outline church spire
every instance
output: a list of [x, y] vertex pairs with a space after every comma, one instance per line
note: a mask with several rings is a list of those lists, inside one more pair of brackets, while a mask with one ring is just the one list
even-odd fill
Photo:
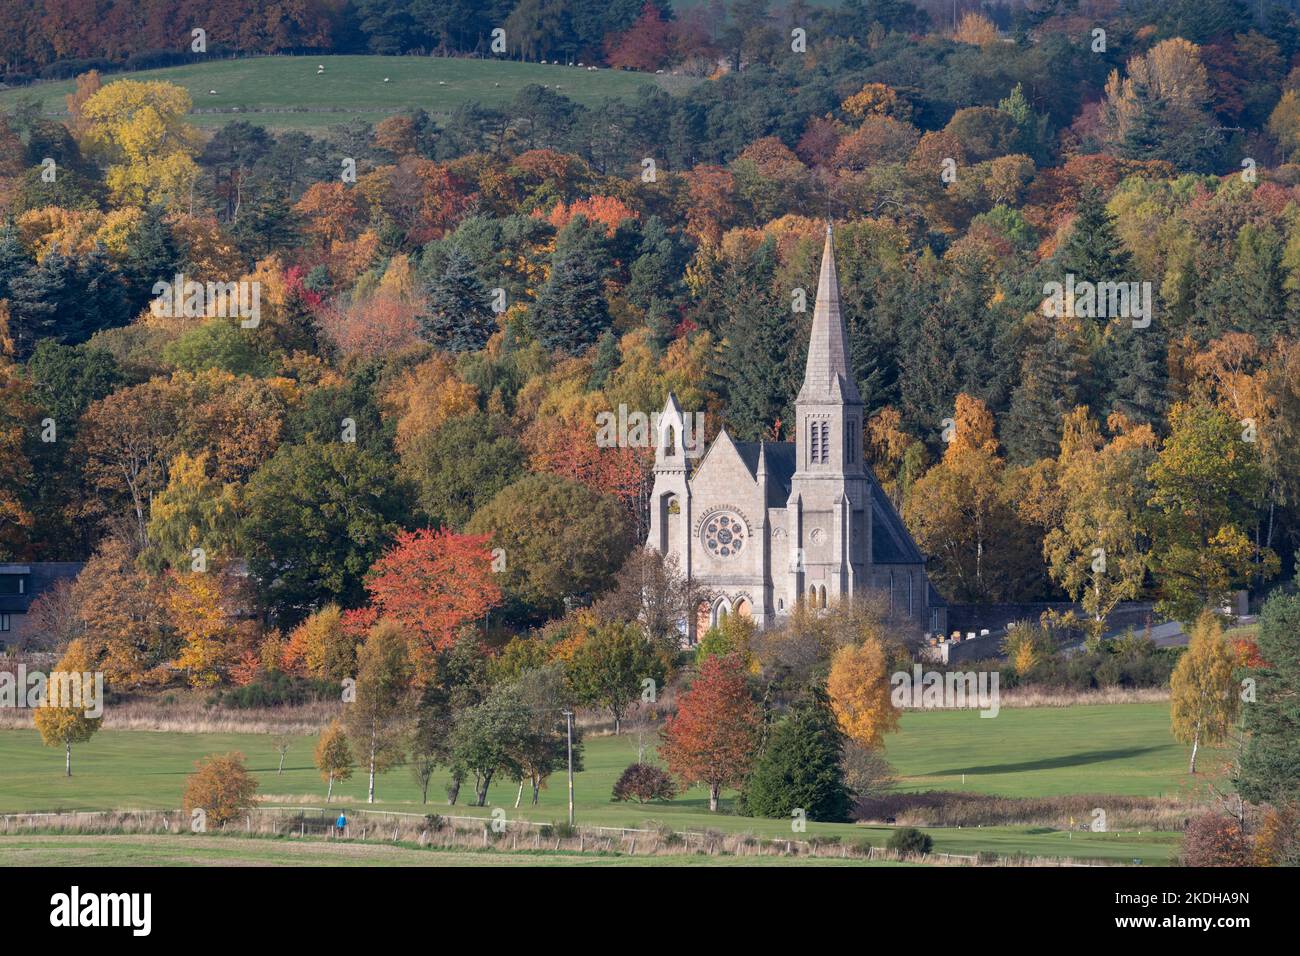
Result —
[[848, 341], [840, 310], [840, 300], [833, 245], [832, 228], [828, 220], [804, 380], [796, 402], [803, 403], [831, 402], [838, 404], [863, 404], [850, 366]]

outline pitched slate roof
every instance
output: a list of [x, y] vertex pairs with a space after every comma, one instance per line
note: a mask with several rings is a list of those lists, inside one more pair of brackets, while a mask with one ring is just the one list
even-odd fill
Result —
[[735, 442], [736, 449], [751, 475], [757, 477], [760, 449], [762, 449], [768, 473], [767, 507], [784, 507], [789, 497], [791, 481], [796, 465], [796, 450], [794, 442]]
[[[925, 559], [915, 544], [896, 510], [874, 479], [870, 484], [872, 492], [872, 564], [923, 564]], [[794, 442], [735, 442], [736, 449], [750, 473], [756, 478], [761, 447], [765, 456], [768, 473], [767, 506], [775, 508], [784, 507], [788, 500], [796, 464], [796, 447]]]
[[872, 562], [876, 564], [910, 564], [923, 563], [924, 559], [911, 537], [897, 512], [883, 491], [875, 481], [871, 481], [872, 495]]

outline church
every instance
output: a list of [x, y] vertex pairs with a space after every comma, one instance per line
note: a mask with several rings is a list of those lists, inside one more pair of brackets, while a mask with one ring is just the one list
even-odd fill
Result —
[[877, 591], [894, 613], [928, 634], [944, 634], [946, 605], [928, 581], [924, 557], [863, 459], [864, 405], [850, 368], [847, 336], [841, 313], [831, 228], [828, 223], [804, 378], [796, 403], [794, 442], [737, 442], [723, 429], [698, 460], [688, 452], [686, 419], [676, 397], [670, 394], [658, 423], [648, 547], [676, 557], [681, 573], [710, 595], [687, 626], [690, 643], [728, 614], [750, 615], [761, 629], [788, 614], [800, 599], [822, 608], [844, 596]]

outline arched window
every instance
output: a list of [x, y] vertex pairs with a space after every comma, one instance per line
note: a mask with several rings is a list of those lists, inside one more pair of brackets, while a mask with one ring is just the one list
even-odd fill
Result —
[[827, 593], [825, 585], [819, 587], [819, 602], [818, 606], [823, 609], [827, 607]]
[[677, 435], [675, 427], [671, 424], [667, 427], [665, 435], [664, 452], [666, 456], [675, 456], [677, 453]]

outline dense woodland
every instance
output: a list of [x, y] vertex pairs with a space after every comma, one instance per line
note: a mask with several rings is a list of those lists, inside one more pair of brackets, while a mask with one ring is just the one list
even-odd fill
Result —
[[[714, 71], [691, 89], [584, 108], [541, 86], [526, 87], [506, 109], [405, 114], [310, 135], [233, 122], [204, 136], [186, 123], [189, 94], [168, 84], [83, 72], [60, 119], [21, 104], [0, 121], [0, 377], [0, 558], [92, 562], [60, 607], [44, 606], [54, 644], [89, 629], [116, 643], [131, 680], [177, 663], [208, 682], [256, 672], [263, 650], [327, 607], [362, 626], [414, 596], [384, 593], [413, 567], [497, 564], [457, 579], [412, 615], [439, 649], [470, 622], [486, 623], [495, 643], [609, 597], [622, 561], [642, 538], [651, 449], [596, 444], [600, 412], [659, 410], [668, 392], [739, 438], [785, 440], [811, 312], [792, 307], [798, 289], [812, 296], [825, 217], [835, 219], [838, 266], [855, 370], [871, 416], [864, 438], [877, 476], [927, 555], [940, 590], [953, 601], [1080, 600], [1094, 618], [1124, 599], [1151, 597], [1164, 614], [1187, 621], [1235, 587], [1261, 588], [1289, 577], [1298, 534], [1300, 386], [1300, 165], [1300, 76], [1296, 20], [1280, 8], [1208, 2], [1110, 8], [1085, 20], [1064, 3], [969, 15], [945, 31], [904, 2], [807, 11], [750, 3], [695, 19]], [[371, 50], [472, 49], [425, 18], [384, 21], [358, 3], [298, 7], [317, 46], [352, 15]], [[1043, 292], [1065, 280], [1151, 283], [1153, 322], [1049, 314]], [[261, 324], [247, 329], [216, 304], [198, 316], [158, 315], [155, 282], [257, 282]], [[90, 53], [70, 12], [90, 5], [49, 3], [6, 14], [25, 19], [19, 65]], [[598, 46], [613, 51], [660, 23], [665, 68], [685, 61], [674, 41], [686, 19], [610, 5], [603, 12], [626, 21]], [[793, 52], [783, 30], [792, 17], [809, 22], [807, 52]], [[213, 623], [232, 602], [246, 611], [233, 630]], [[454, 3], [420, 7], [459, 21]], [[100, 40], [100, 56], [131, 52]]]
[[[1261, 703], [1249, 711], [1240, 790], [1255, 805], [1294, 803], [1295, 597], [1270, 597], [1258, 639], [1229, 642], [1212, 613], [1236, 587], [1261, 595], [1290, 578], [1300, 537], [1300, 27], [1285, 5], [1226, 2], [1006, 4], [958, 19], [895, 0], [812, 8], [753, 1], [672, 12], [627, 1], [203, 3], [216, 55], [301, 51], [480, 54], [493, 23], [504, 22], [512, 55], [692, 74], [694, 86], [585, 108], [542, 86], [524, 87], [507, 107], [412, 112], [308, 135], [235, 122], [203, 134], [187, 123], [188, 92], [119, 71], [182, 58], [173, 30], [201, 15], [185, 3], [46, 2], [5, 6], [0, 53], [14, 85], [42, 76], [77, 76], [63, 116], [20, 101], [0, 122], [0, 560], [87, 560], [81, 576], [36, 601], [37, 646], [62, 653], [64, 669], [105, 672], [113, 695], [188, 684], [231, 706], [298, 701], [357, 679], [357, 698], [321, 737], [315, 758], [330, 789], [358, 763], [375, 774], [406, 760], [425, 789], [440, 764], [483, 805], [494, 776], [540, 787], [564, 753], [563, 706], [658, 730], [657, 687], [672, 689], [658, 753], [672, 775], [640, 761], [619, 781], [615, 798], [665, 799], [679, 783], [740, 789], [739, 810], [780, 817], [799, 805], [814, 819], [843, 819], [853, 798], [888, 789], [882, 737], [898, 727], [887, 675], [911, 664], [919, 642], [870, 599], [819, 612], [803, 606], [767, 633], [734, 616], [684, 655], [678, 629], [701, 597], [670, 560], [642, 550], [652, 448], [597, 442], [602, 413], [658, 411], [670, 391], [715, 434], [788, 441], [826, 218], [831, 218], [855, 375], [867, 403], [869, 460], [951, 602], [1078, 600], [1085, 652], [1061, 658], [1052, 619], [1016, 628], [1005, 644], [1009, 681], [1071, 687], [1171, 685], [1174, 735], [1195, 747], [1223, 743], [1237, 725], [1236, 676], [1258, 676]], [[1195, 627], [1181, 659], [1138, 635], [1101, 643], [1106, 614], [1130, 598]], [[1199, 853], [1296, 858], [1274, 814], [1251, 851], [1241, 825], [1212, 816]], [[1105, 283], [1151, 291], [1152, 313], [1133, 316], [1050, 298], [1052, 284]], [[160, 309], [167, 283], [190, 280], [257, 290], [256, 320], [221, 294], [190, 309]], [[37, 717], [46, 741], [68, 747], [95, 732], [84, 712], [54, 708]]]

